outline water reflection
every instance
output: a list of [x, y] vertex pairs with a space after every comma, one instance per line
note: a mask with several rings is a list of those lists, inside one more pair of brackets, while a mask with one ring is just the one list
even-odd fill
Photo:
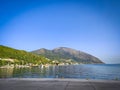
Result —
[[0, 78], [7, 78], [12, 77], [13, 73], [13, 68], [1, 68], [0, 71]]
[[11, 77], [20, 78], [72, 78], [89, 79], [119, 79], [120, 81], [120, 65], [68, 65], [64, 66], [51, 66], [45, 67], [41, 66], [37, 67], [17, 68], [0, 68], [0, 78], [13, 78]]

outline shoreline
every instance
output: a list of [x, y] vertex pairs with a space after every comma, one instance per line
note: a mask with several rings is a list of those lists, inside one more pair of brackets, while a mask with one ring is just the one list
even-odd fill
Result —
[[[21, 68], [34, 67], [39, 67], [40, 66], [44, 67], [55, 66], [62, 66], [75, 65], [114, 65], [115, 64], [113, 64], [99, 63], [95, 63], [97, 64], [61, 64], [57, 65], [53, 64], [47, 64], [43, 65], [45, 64], [39, 65], [16, 65], [10, 64], [12, 65], [6, 65], [0, 66], [0, 68], [18, 68], [16, 67]], [[120, 64], [116, 64], [115, 65], [119, 65], [120, 65]]]
[[120, 84], [120, 80], [109, 80], [95, 79], [82, 79], [68, 78], [0, 78], [0, 80], [19, 80], [32, 81], [82, 81], [89, 82], [87, 81], [98, 82], [119, 82]]

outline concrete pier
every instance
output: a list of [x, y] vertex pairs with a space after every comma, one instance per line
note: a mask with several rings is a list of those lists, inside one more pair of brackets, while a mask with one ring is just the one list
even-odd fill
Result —
[[8, 79], [0, 79], [0, 90], [120, 90], [120, 81], [108, 80], [90, 80], [74, 79], [48, 79], [32, 78], [12, 78]]

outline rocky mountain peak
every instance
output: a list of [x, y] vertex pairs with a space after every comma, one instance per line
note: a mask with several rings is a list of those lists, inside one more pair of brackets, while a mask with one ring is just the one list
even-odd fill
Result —
[[63, 47], [59, 47], [57, 48], [56, 48], [52, 50], [48, 50], [43, 48], [38, 50], [32, 51], [32, 53], [39, 54], [40, 54], [52, 60], [56, 60], [56, 59], [60, 61], [61, 60], [66, 60], [70, 59], [77, 62], [82, 63], [89, 63], [87, 64], [94, 63], [103, 63], [101, 60], [94, 56], [87, 53], [83, 52], [79, 50], [71, 49], [73, 48]]

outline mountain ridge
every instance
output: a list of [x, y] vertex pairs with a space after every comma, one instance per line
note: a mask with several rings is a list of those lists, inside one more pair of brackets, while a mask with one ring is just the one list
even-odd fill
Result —
[[3, 65], [8, 64], [8, 62], [4, 62], [5, 59], [12, 60], [14, 61], [13, 64], [30, 64], [28, 63], [37, 64], [43, 64], [49, 62], [46, 58], [46, 57], [41, 56], [33, 54], [24, 50], [20, 50], [16, 49], [6, 46], [0, 45], [0, 66]]
[[50, 50], [44, 48], [32, 51], [31, 53], [37, 54], [38, 55], [42, 55], [52, 60], [57, 60], [62, 61], [62, 60], [66, 61], [67, 60], [71, 60], [77, 62], [87, 64], [89, 64], [94, 63], [92, 64], [97, 63], [103, 63], [101, 60], [96, 57], [92, 55], [79, 50], [74, 49], [66, 47], [59, 47], [55, 48], [51, 50]]

